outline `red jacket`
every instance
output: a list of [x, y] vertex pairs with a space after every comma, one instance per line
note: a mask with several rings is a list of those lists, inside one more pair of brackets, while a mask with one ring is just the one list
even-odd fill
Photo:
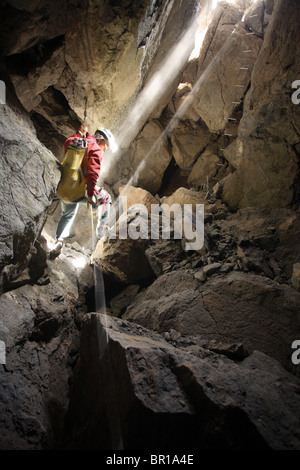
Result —
[[[86, 179], [87, 193], [89, 197], [93, 196], [95, 191], [95, 187], [100, 174], [101, 164], [103, 157], [104, 152], [97, 143], [95, 138], [88, 134], [85, 139], [87, 142], [87, 149], [81, 165], [84, 174]], [[66, 140], [63, 146], [66, 154], [67, 149], [72, 142], [76, 139], [80, 139], [81, 135], [77, 132]]]

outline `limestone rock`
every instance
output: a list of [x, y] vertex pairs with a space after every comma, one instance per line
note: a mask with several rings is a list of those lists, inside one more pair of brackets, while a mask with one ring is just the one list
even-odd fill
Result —
[[[154, 111], [155, 107], [159, 109], [167, 103], [192, 49], [197, 17], [200, 7], [198, 1], [190, 0], [184, 4], [171, 0], [155, 3], [136, 2], [132, 4], [128, 1], [82, 5], [78, 0], [72, 3], [57, 0], [52, 2], [31, 2], [27, 5], [14, 1], [6, 2], [2, 12], [4, 26], [1, 32], [2, 49], [9, 65], [8, 69], [19, 100], [27, 110], [40, 114], [60, 133], [66, 137], [70, 134], [70, 125], [77, 127], [79, 120], [87, 118], [92, 132], [101, 124], [118, 132], [119, 140], [124, 147], [128, 146]], [[166, 71], [160, 78], [166, 80], [164, 88], [155, 87], [155, 93], [148, 93], [145, 101], [139, 109], [135, 108], [128, 117], [128, 113], [138, 93], [149, 79], [161, 69], [162, 62], [166, 60], [166, 54], [181, 37], [183, 30], [191, 20], [195, 26], [187, 31], [189, 37], [185, 44], [185, 50], [181, 47], [181, 58], [176, 54], [176, 61], [172, 60], [172, 71], [166, 63]]]
[[200, 126], [192, 125], [187, 122], [180, 122], [172, 132], [170, 136], [172, 147], [172, 152], [175, 159], [180, 168], [185, 169], [191, 168], [197, 156], [201, 154], [209, 142], [211, 138], [210, 134], [205, 126]]
[[49, 282], [42, 285], [29, 283], [3, 294], [0, 298], [0, 336], [6, 347], [6, 364], [1, 366], [0, 381], [0, 446], [1, 450], [40, 450], [54, 448], [61, 439], [69, 398], [69, 382], [72, 376], [72, 369], [77, 356], [79, 335], [76, 323], [80, 324], [80, 314], [88, 312], [83, 307], [83, 300], [93, 285], [93, 270], [86, 261], [85, 267], [75, 267], [72, 261], [81, 259], [84, 255], [70, 248], [65, 248], [64, 255], [53, 261], [48, 260], [48, 268]]
[[[241, 209], [236, 213], [218, 222], [221, 224], [224, 235], [230, 233], [232, 238], [238, 240], [243, 237], [254, 243], [261, 249], [272, 255], [279, 262], [282, 269], [286, 274], [286, 282], [291, 278], [293, 270], [293, 264], [299, 260], [300, 254], [300, 242], [298, 234], [300, 229], [300, 216], [299, 212], [294, 210], [281, 208], [275, 209], [253, 207]], [[237, 251], [237, 245], [233, 250]]]
[[[179, 118], [183, 121], [198, 122], [198, 116], [188, 104], [189, 99], [191, 98], [190, 94], [192, 90], [192, 83], [194, 83], [196, 79], [196, 75], [197, 71], [196, 64], [195, 60], [189, 62], [182, 78], [181, 79], [186, 81], [180, 83], [174, 95], [168, 105], [166, 111], [169, 118], [174, 120], [175, 128], [178, 124], [177, 122]], [[191, 67], [191, 63], [195, 64], [194, 67]], [[204, 133], [202, 128], [203, 135]]]
[[112, 310], [113, 315], [117, 317], [122, 315], [128, 306], [134, 298], [138, 292], [141, 286], [132, 284], [124, 289], [123, 291], [113, 298], [111, 299], [110, 303], [110, 307]]
[[[127, 104], [139, 86], [142, 51], [137, 49], [135, 38], [139, 22], [145, 14], [145, 5], [136, 5], [134, 16], [129, 10], [126, 2], [107, 11], [105, 6], [88, 4], [84, 7], [77, 1], [70, 5], [65, 1], [55, 1], [50, 3], [42, 2], [24, 14], [24, 6], [7, 4], [3, 12], [7, 29], [1, 33], [4, 38], [5, 54], [10, 56], [12, 63], [16, 57], [27, 64], [29, 75], [20, 67], [13, 74], [16, 93], [27, 110], [41, 112], [55, 128], [68, 138], [69, 128], [63, 124], [71, 116], [76, 124], [87, 116], [90, 126], [93, 130], [103, 121], [109, 128], [116, 120], [116, 110]], [[63, 102], [64, 108], [59, 120], [54, 110], [55, 106], [59, 108]], [[17, 26], [21, 34], [8, 35], [7, 30]], [[52, 100], [47, 113], [45, 107], [49, 102], [45, 93], [53, 92]], [[126, 88], [120, 82], [120, 76], [128, 78]], [[112, 63], [109, 51], [113, 51], [114, 60]], [[11, 18], [15, 19], [11, 25]], [[38, 105], [43, 102], [43, 106]]]
[[[233, 22], [232, 32], [225, 41], [222, 42], [222, 46], [215, 55], [213, 53], [213, 60], [206, 65], [200, 66], [201, 72], [199, 78], [193, 89], [193, 99], [191, 103], [191, 107], [206, 124], [211, 132], [216, 133], [224, 130], [231, 119], [236, 119], [233, 113], [238, 104], [243, 98], [250, 80], [252, 70], [262, 43], [261, 39], [253, 35], [248, 35], [244, 23], [240, 22], [236, 24]], [[246, 50], [252, 52], [245, 53]]]
[[[290, 450], [299, 448], [299, 437], [295, 430], [298, 426], [300, 380], [289, 374], [274, 360], [262, 353], [255, 352], [239, 364], [225, 357], [202, 348], [174, 347], [160, 336], [133, 324], [93, 313], [86, 316], [83, 325], [80, 364], [74, 379], [68, 421], [68, 433], [64, 448], [68, 449], [95, 450], [107, 449], [122, 450], [138, 449], [145, 450], [152, 448], [177, 452], [181, 449], [199, 450], [219, 448], [235, 450], [246, 448]], [[212, 428], [210, 422], [219, 423]], [[285, 427], [279, 426], [284, 421]]]
[[[4, 19], [4, 28], [2, 28], [1, 35], [4, 51], [6, 55], [10, 55], [19, 54], [32, 48], [31, 53], [28, 54], [28, 58], [32, 61], [38, 61], [43, 52], [41, 47], [34, 49], [43, 38], [43, 44], [48, 44], [56, 38], [64, 34], [65, 27], [65, 23], [68, 10], [68, 6], [67, 2], [63, 1], [59, 3], [59, 9], [56, 1], [49, 3], [43, 1], [42, 3], [32, 0], [28, 1], [29, 2], [13, 0], [8, 2], [2, 12]], [[22, 34], [9, 34], [16, 26], [18, 31], [22, 31]], [[29, 18], [31, 18], [30, 27], [28, 27]], [[44, 16], [42, 13], [44, 8]]]
[[[45, 63], [35, 68], [35, 70], [28, 73], [27, 79], [20, 75], [12, 75], [12, 81], [19, 97], [21, 97], [23, 106], [27, 111], [31, 111], [41, 103], [42, 99], [41, 94], [55, 83], [57, 82], [61, 75], [65, 66], [64, 55], [64, 50], [62, 46], [53, 52], [49, 60]], [[43, 105], [40, 109], [43, 110]]]
[[265, 0], [266, 10], [267, 14], [272, 14], [274, 6], [274, 0]]
[[[162, 3], [161, 20], [153, 28], [147, 42], [142, 69], [143, 81], [145, 84], [145, 91], [160, 98], [156, 100], [150, 99], [149, 108], [145, 112], [153, 118], [157, 118], [161, 115], [162, 111], [169, 102], [180, 81], [180, 76], [188, 63], [189, 57], [194, 48], [196, 34], [201, 6], [197, 0], [189, 0], [184, 4], [175, 0], [170, 0]], [[159, 80], [160, 89], [157, 89]]]
[[172, 328], [184, 335], [198, 334], [204, 337], [227, 342], [242, 342], [245, 348], [250, 352], [257, 349], [279, 360], [289, 370], [293, 369], [290, 359], [290, 349], [294, 338], [300, 335], [300, 326], [299, 311], [300, 295], [292, 288], [256, 274], [240, 272], [241, 271], [225, 273], [220, 276], [212, 276], [204, 283], [198, 281], [191, 272], [183, 272], [179, 270], [163, 274], [143, 292], [140, 292], [124, 314], [123, 318], [137, 323], [159, 332], [164, 332]]
[[[143, 326], [147, 325], [149, 329], [155, 330], [160, 332], [167, 331], [172, 328], [186, 335], [193, 331], [197, 335], [197, 318], [193, 317], [189, 312], [190, 308], [194, 305], [194, 300], [198, 298], [198, 293], [197, 289], [199, 284], [192, 274], [181, 270], [163, 274], [152, 284], [145, 291], [138, 294], [135, 300], [127, 309], [122, 318], [134, 321]], [[162, 292], [166, 301], [162, 302]], [[198, 311], [200, 311], [200, 306], [198, 305]], [[140, 314], [143, 310], [143, 316]]]
[[130, 207], [136, 204], [140, 204], [144, 205], [150, 212], [152, 204], [157, 204], [158, 201], [156, 199], [152, 194], [145, 190], [141, 188], [137, 188], [130, 185], [126, 185], [119, 188], [120, 197], [122, 204], [123, 211]]
[[60, 173], [57, 162], [52, 153], [39, 142], [32, 124], [25, 114], [12, 109], [9, 105], [1, 105], [0, 122], [2, 148], [1, 171], [1, 191], [2, 241], [0, 247], [0, 265], [2, 273], [0, 285], [2, 290], [4, 284], [20, 273], [28, 264], [30, 251], [36, 239], [42, 228], [45, 218], [45, 212], [50, 205], [60, 178]]
[[93, 262], [102, 272], [108, 278], [115, 282], [122, 284], [146, 282], [153, 278], [154, 274], [145, 255], [145, 251], [150, 242], [149, 237], [148, 213], [136, 213], [135, 206], [130, 206], [126, 213], [125, 211], [118, 220], [116, 226], [112, 228], [108, 236], [99, 240], [93, 254]]
[[[287, 2], [281, 1], [276, 2], [260, 53], [254, 67], [251, 79], [251, 87], [246, 96], [243, 117], [239, 125], [238, 143], [232, 148], [233, 154], [238, 148], [238, 157], [234, 157], [237, 162], [237, 170], [226, 178], [223, 188], [223, 200], [232, 208], [251, 206], [276, 208], [289, 206], [298, 193], [297, 179], [298, 169], [298, 154], [295, 146], [299, 140], [300, 123], [296, 105], [291, 100], [291, 86], [299, 69], [298, 59], [290, 45], [292, 41], [299, 42], [299, 4], [292, 0]], [[283, 34], [285, 38], [284, 42], [280, 41]], [[290, 116], [286, 120], [283, 116]]]
[[[2, 6], [1, 50], [2, 54], [2, 77], [23, 107], [22, 112], [1, 104], [0, 128], [2, 152], [0, 273], [0, 339], [5, 341], [7, 360], [0, 373], [0, 448], [4, 450], [43, 450], [48, 449], [89, 450], [116, 449], [195, 450], [195, 456], [201, 449], [262, 449], [299, 450], [299, 368], [291, 360], [293, 342], [300, 337], [299, 262], [300, 258], [299, 165], [299, 108], [291, 101], [291, 85], [299, 70], [299, 0], [278, 0], [219, 2], [198, 58], [187, 64], [193, 42], [200, 5], [208, 11], [213, 2], [194, 0], [74, 2], [39, 0], [7, 0]], [[89, 210], [82, 206], [74, 230], [76, 243], [67, 243], [60, 257], [49, 261], [39, 233], [44, 226], [54, 237], [58, 212], [52, 215], [52, 201], [60, 175], [55, 157], [42, 146], [56, 150], [82, 119], [87, 117], [92, 133], [95, 126], [113, 127], [119, 138], [119, 153], [106, 152], [103, 167], [107, 164], [107, 188], [114, 196], [128, 197], [129, 207], [97, 246], [90, 265], [90, 256], [93, 245]], [[200, 250], [188, 250], [187, 238], [177, 239], [177, 227], [171, 224], [169, 237], [162, 239], [161, 217], [149, 218], [149, 206], [160, 203], [179, 206], [180, 215], [185, 205], [205, 204], [203, 246]], [[149, 238], [152, 224], [161, 238]], [[109, 316], [98, 313], [107, 306]], [[147, 211], [138, 214], [137, 203]], [[79, 357], [78, 340], [82, 339]]]
[[244, 18], [245, 23], [249, 29], [250, 31], [255, 32], [258, 36], [262, 37], [264, 33], [264, 23], [265, 5], [265, 1], [261, 0], [255, 4], [248, 9], [245, 15], [245, 20]]
[[203, 347], [208, 349], [219, 354], [223, 354], [228, 357], [234, 360], [238, 360], [238, 361], [242, 360], [248, 356], [247, 352], [245, 351], [242, 343], [226, 343], [218, 342], [214, 340], [211, 341], [203, 343]]
[[172, 270], [172, 267], [177, 266], [183, 257], [182, 249], [180, 243], [173, 240], [162, 240], [164, 239], [153, 242], [145, 251], [145, 254], [149, 262], [149, 263], [157, 277], [168, 270]]
[[180, 188], [179, 188], [170, 196], [162, 198], [162, 203], [171, 206], [174, 204], [178, 204], [182, 206], [185, 204], [190, 204], [194, 205], [199, 204], [204, 204], [204, 194], [198, 191], [182, 187]]
[[200, 186], [208, 183], [216, 174], [218, 170], [218, 166], [222, 166], [221, 159], [210, 150], [209, 149], [204, 152], [200, 156], [194, 165], [190, 173], [187, 181], [189, 185], [198, 185]]
[[197, 59], [198, 65], [197, 78], [199, 78], [205, 70], [215, 58], [225, 43], [232, 33], [235, 25], [242, 20], [243, 12], [245, 9], [245, 5], [241, 5], [231, 4], [223, 1], [218, 3], [213, 14], [211, 21], [208, 25], [207, 31], [203, 41], [203, 43], [198, 60]]
[[273, 280], [274, 275], [264, 255], [263, 251], [254, 245], [247, 241], [244, 243], [240, 243], [237, 253], [240, 259], [245, 263], [246, 267], [255, 272], [261, 272]]
[[101, 270], [106, 277], [118, 282], [126, 284], [127, 283], [143, 282], [150, 279], [153, 275], [153, 272], [144, 254], [145, 244], [145, 240], [115, 240], [106, 238], [100, 240], [97, 245], [93, 257], [93, 261]]
[[8, 348], [12, 347], [15, 343], [15, 341], [21, 340], [29, 336], [28, 332], [33, 327], [34, 321], [34, 313], [31, 308], [30, 304], [27, 299], [22, 299], [21, 295], [15, 292], [11, 293], [9, 292], [1, 295], [1, 299], [0, 312], [1, 310], [0, 326], [1, 338], [5, 343]]
[[239, 139], [235, 139], [234, 141], [225, 148], [223, 154], [227, 161], [236, 169], [242, 161], [244, 156], [244, 148], [242, 143]]
[[[158, 121], [154, 120], [147, 123], [129, 150], [129, 155], [133, 161], [131, 162], [132, 174], [130, 180], [133, 182], [134, 186], [138, 186], [154, 194], [159, 191], [164, 173], [171, 160], [172, 156], [167, 139], [162, 126]], [[126, 159], [122, 164], [126, 163]]]
[[215, 263], [209, 264], [204, 267], [202, 271], [205, 276], [209, 276], [213, 274], [219, 270], [222, 266], [222, 264], [217, 262]]

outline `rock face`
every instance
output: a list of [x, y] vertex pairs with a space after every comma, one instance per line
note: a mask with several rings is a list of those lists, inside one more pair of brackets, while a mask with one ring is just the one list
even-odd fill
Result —
[[[154, 194], [159, 191], [164, 173], [170, 162], [172, 157], [169, 145], [167, 138], [164, 134], [164, 130], [161, 124], [157, 121], [154, 120], [147, 123], [137, 139], [132, 143], [131, 147], [128, 151], [132, 158], [132, 167], [136, 169], [133, 175], [130, 176], [129, 180], [136, 186], [144, 188]], [[127, 163], [126, 159], [123, 165]]]
[[[187, 251], [183, 232], [181, 237], [164, 239], [161, 234], [158, 240], [143, 237], [143, 233], [149, 234], [151, 223], [148, 213], [137, 216], [133, 205], [119, 218], [117, 234], [122, 226], [126, 237], [114, 239], [109, 237], [100, 240], [93, 255], [93, 261], [102, 270], [108, 285], [116, 281], [126, 296], [126, 288], [132, 287], [135, 293], [121, 310], [114, 307], [114, 297], [108, 307], [112, 314], [162, 333], [166, 333], [171, 329], [184, 336], [196, 333], [206, 340], [214, 339], [221, 342], [242, 342], [245, 348], [251, 352], [257, 349], [277, 359], [289, 370], [299, 374], [291, 361], [291, 344], [300, 331], [299, 305], [300, 299], [297, 289], [297, 264], [293, 262], [299, 258], [300, 243], [293, 238], [299, 223], [299, 216], [294, 216], [294, 211], [276, 210], [246, 210], [233, 215], [228, 214], [224, 205], [217, 200], [208, 204], [204, 194], [182, 188], [160, 202], [169, 206], [204, 203], [205, 211], [204, 223], [205, 229], [204, 243], [200, 250]], [[130, 232], [130, 225], [140, 228], [138, 232]]]
[[[294, 431], [299, 421], [299, 380], [290, 375], [274, 360], [257, 351], [247, 358], [238, 363], [226, 357], [207, 350], [197, 342], [197, 337], [186, 338], [175, 347], [157, 334], [151, 333], [143, 328], [99, 314], [90, 314], [84, 318], [81, 342], [81, 359], [70, 402], [70, 417], [66, 446], [67, 450], [120, 449], [154, 449], [168, 451], [222, 449], [241, 450], [246, 448], [288, 450], [299, 449], [299, 436]], [[285, 421], [285, 430], [277, 425]], [[82, 413], [74, 413], [79, 408]]]
[[[183, 250], [182, 240], [160, 240], [151, 242], [145, 253], [157, 278], [150, 286], [141, 290], [131, 302], [122, 317], [163, 334], [172, 329], [185, 336], [195, 333], [207, 339], [216, 339], [222, 342], [242, 342], [246, 349], [250, 351], [257, 349], [276, 358], [289, 370], [294, 370], [290, 357], [290, 350], [293, 338], [300, 330], [300, 326], [298, 313], [300, 298], [293, 285], [296, 281], [296, 266], [291, 264], [284, 239], [287, 233], [289, 214], [284, 212], [265, 212], [249, 211], [223, 219], [222, 206], [207, 206], [205, 229], [205, 245], [200, 252], [190, 253]], [[292, 235], [291, 226], [288, 230], [289, 245]], [[296, 254], [299, 248], [298, 242], [294, 247]]]
[[[19, 28], [22, 34], [8, 36], [4, 30], [2, 34], [3, 47], [11, 73], [11, 78], [20, 101], [27, 110], [41, 115], [50, 122], [57, 131], [66, 137], [73, 133], [79, 119], [84, 119], [88, 114], [90, 124], [93, 129], [98, 127], [104, 120], [108, 128], [114, 121], [108, 118], [108, 112], [111, 117], [135, 94], [140, 78], [140, 65], [142, 57], [142, 50], [137, 54], [136, 38], [138, 25], [145, 12], [145, 6], [140, 2], [135, 2], [135, 15], [131, 15], [129, 4], [125, 1], [119, 6], [100, 3], [96, 5], [92, 2], [86, 2], [84, 6], [79, 2], [73, 2], [72, 6], [67, 1], [50, 3], [42, 1], [39, 5], [24, 5], [17, 2], [8, 2], [3, 11], [7, 30]], [[27, 61], [27, 70], [15, 66], [16, 60]], [[129, 82], [126, 88], [120, 86], [119, 80], [121, 76]], [[123, 69], [122, 73], [116, 73], [116, 63]], [[102, 104], [106, 102], [110, 109], [106, 108], [104, 117]], [[33, 27], [28, 28], [28, 17]], [[98, 61], [99, 56], [106, 59]]]
[[1, 274], [0, 285], [1, 293], [28, 265], [32, 248], [37, 236], [44, 224], [47, 210], [55, 193], [57, 184], [60, 178], [60, 172], [56, 161], [51, 152], [38, 141], [35, 130], [30, 120], [19, 111], [15, 111], [7, 105], [1, 105], [0, 121], [1, 135], [1, 150], [2, 154], [1, 165], [1, 239], [0, 258]]
[[[164, 179], [173, 175], [169, 171], [173, 162], [186, 177], [186, 184], [190, 187], [212, 186], [222, 180], [223, 199], [233, 211], [241, 207], [255, 206], [286, 207], [298, 200], [298, 153], [299, 129], [297, 106], [291, 100], [292, 85], [297, 74], [297, 59], [295, 53], [298, 34], [298, 17], [293, 14], [299, 7], [294, 1], [290, 2], [285, 14], [285, 23], [282, 22], [283, 10], [287, 7], [285, 2], [277, 1], [275, 7], [260, 0], [253, 6], [248, 2], [238, 2], [234, 5], [223, 2], [219, 3], [207, 28], [199, 57], [190, 62], [182, 74], [178, 87], [160, 114], [155, 113], [155, 122], [162, 125], [161, 140], [168, 136], [170, 146], [165, 157], [165, 152], [155, 152], [156, 145], [149, 146], [144, 139], [147, 126], [153, 125], [151, 119], [139, 134], [130, 150], [116, 159], [116, 166], [112, 162], [103, 178], [116, 191], [131, 178], [131, 182], [148, 190], [154, 194], [162, 191]], [[282, 39], [287, 28], [292, 39], [286, 40], [282, 47]], [[160, 165], [153, 171], [153, 164], [158, 158], [158, 153], [162, 156]], [[201, 26], [204, 30], [205, 16], [203, 7]], [[143, 150], [142, 142], [146, 142], [147, 151]], [[282, 116], [289, 116], [285, 120], [282, 127]], [[287, 46], [295, 41], [295, 48]]]
[[[192, 331], [196, 334], [223, 342], [242, 342], [245, 348], [252, 351], [258, 349], [284, 362], [287, 367], [291, 367], [290, 354], [291, 346], [295, 333], [294, 327], [299, 332], [300, 320], [296, 314], [299, 307], [300, 297], [294, 290], [285, 286], [278, 286], [276, 282], [262, 278], [254, 274], [233, 272], [215, 277], [214, 274], [224, 268], [231, 269], [224, 263], [213, 263], [202, 269], [203, 274], [198, 281], [200, 271], [188, 273], [184, 270], [167, 273], [161, 276], [144, 292], [139, 293], [126, 311], [124, 317], [142, 325], [160, 332], [166, 332], [173, 328], [184, 336], [189, 335]], [[201, 287], [204, 278], [208, 278], [205, 284]]]
[[[249, 35], [244, 23], [233, 23], [234, 27], [227, 39], [218, 51], [213, 50], [213, 59], [200, 74], [199, 81], [195, 86], [195, 96], [192, 104], [193, 108], [201, 119], [206, 123], [211, 132], [223, 131], [231, 118], [237, 120], [234, 115], [234, 111], [246, 92], [250, 79], [252, 70], [259, 51], [262, 45], [262, 40], [254, 35]], [[251, 52], [245, 53], [246, 50]]]
[[[128, 1], [114, 2], [71, 2], [57, 0], [50, 3], [46, 1], [37, 2], [7, 2], [3, 10], [4, 27], [0, 36], [7, 70], [17, 95], [26, 110], [45, 119], [58, 133], [66, 138], [73, 133], [80, 120], [87, 119], [93, 132], [100, 125], [116, 131], [123, 122], [129, 107], [132, 103], [139, 88], [160, 65], [164, 48], [168, 50], [180, 37], [183, 26], [194, 18], [199, 6], [197, 0], [190, 0], [184, 4], [173, 0], [165, 0], [161, 2]], [[184, 63], [188, 58], [190, 51], [188, 48], [182, 59]], [[188, 47], [193, 48], [193, 36]], [[178, 67], [176, 75], [181, 71], [182, 63]], [[140, 125], [144, 124], [149, 115], [148, 113]], [[26, 63], [26, 68], [20, 65]]]
[[232, 148], [227, 150], [229, 157], [238, 160], [237, 170], [225, 180], [223, 191], [223, 200], [233, 207], [261, 206], [278, 207], [285, 207], [297, 199], [299, 164], [299, 150], [297, 146], [299, 139], [299, 115], [297, 107], [292, 101], [291, 97], [292, 91], [291, 87], [299, 70], [299, 59], [289, 47], [289, 40], [285, 33], [288, 28], [288, 34], [299, 43], [299, 4], [295, 1], [287, 2], [277, 1], [265, 37], [262, 48], [255, 64], [251, 80], [251, 87], [246, 96], [244, 107], [243, 117], [240, 123], [238, 137]]
[[89, 264], [89, 258], [83, 253], [72, 248], [66, 248], [63, 255], [54, 261], [44, 260], [44, 275], [34, 284], [30, 278], [18, 287], [2, 295], [0, 299], [0, 334], [6, 348], [6, 358], [5, 365], [1, 364], [0, 383], [0, 407], [1, 411], [0, 426], [1, 430], [0, 445], [1, 450], [37, 450], [52, 449], [58, 446], [63, 434], [65, 414], [68, 407], [69, 397], [69, 381], [72, 380], [73, 370], [77, 358], [79, 334], [78, 328], [82, 315], [86, 313], [85, 299], [94, 282], [93, 270]]
[[[300, 286], [299, 144], [299, 116], [292, 85], [298, 79], [299, 3], [295, 0], [219, 2], [214, 11], [212, 1], [192, 0], [73, 2], [8, 0], [2, 8], [3, 24], [0, 34], [2, 58], [0, 73], [7, 90], [7, 104], [0, 104], [1, 163], [0, 328], [0, 450], [95, 450], [148, 449], [162, 450], [253, 449], [300, 450], [299, 391]], [[100, 182], [112, 195], [116, 218], [95, 248], [94, 217], [85, 206], [79, 210], [73, 236], [58, 257], [50, 257], [47, 243], [53, 242], [59, 209], [55, 196], [63, 141], [85, 117], [91, 127], [109, 126], [117, 136], [118, 153], [105, 152]], [[201, 51], [190, 60], [196, 29], [203, 40]], [[160, 212], [152, 214], [153, 206], [170, 214], [169, 228]], [[191, 239], [198, 234], [201, 244], [191, 246]]]

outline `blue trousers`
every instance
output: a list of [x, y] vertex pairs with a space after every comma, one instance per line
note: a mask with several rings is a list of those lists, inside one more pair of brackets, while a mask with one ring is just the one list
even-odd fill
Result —
[[[81, 200], [73, 203], [68, 203], [61, 201], [62, 214], [57, 227], [56, 234], [56, 239], [60, 241], [73, 237], [72, 227], [79, 208], [79, 204], [86, 203], [86, 199], [82, 198]], [[98, 225], [104, 225], [106, 222], [109, 216], [111, 204], [111, 196], [109, 202], [106, 207], [106, 211], [103, 213], [103, 206], [101, 205], [97, 207], [98, 215]]]

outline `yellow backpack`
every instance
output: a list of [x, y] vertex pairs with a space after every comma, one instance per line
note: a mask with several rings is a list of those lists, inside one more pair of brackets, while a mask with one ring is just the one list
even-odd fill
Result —
[[62, 175], [57, 190], [57, 194], [64, 202], [73, 202], [85, 196], [85, 176], [82, 170], [81, 165], [86, 153], [87, 141], [88, 140], [75, 138], [67, 149], [66, 153], [61, 163], [62, 169]]

